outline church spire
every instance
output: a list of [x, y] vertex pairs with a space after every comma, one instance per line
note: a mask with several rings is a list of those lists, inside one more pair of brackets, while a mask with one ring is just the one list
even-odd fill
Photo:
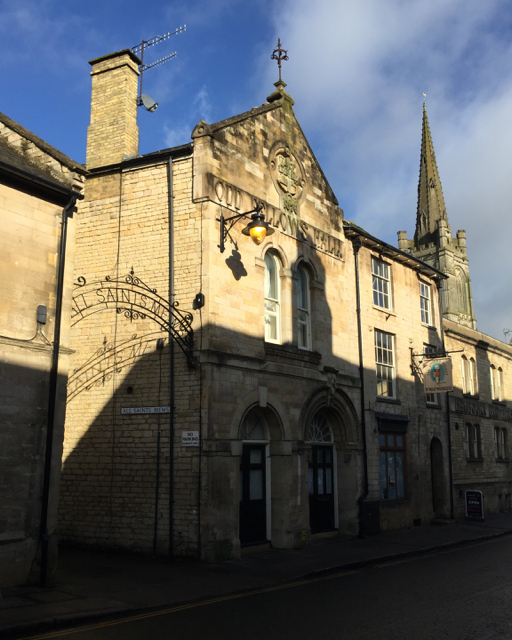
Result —
[[398, 243], [400, 249], [420, 259], [446, 274], [448, 277], [443, 286], [441, 298], [444, 318], [471, 328], [476, 329], [476, 321], [473, 309], [471, 281], [469, 275], [469, 265], [467, 255], [465, 231], [459, 230], [453, 238], [448, 222], [443, 194], [439, 177], [425, 103], [423, 109], [422, 136], [416, 224], [414, 239], [408, 239], [406, 231], [398, 231]]
[[[434, 151], [425, 102], [423, 106], [422, 141], [421, 148], [416, 227], [414, 239], [415, 245], [418, 248], [423, 245], [438, 241], [437, 232], [440, 220], [447, 221], [446, 209]], [[446, 230], [450, 233], [449, 226]]]

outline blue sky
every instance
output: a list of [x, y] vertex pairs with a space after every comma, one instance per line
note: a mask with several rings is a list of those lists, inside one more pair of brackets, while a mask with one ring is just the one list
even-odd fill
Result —
[[59, 0], [0, 0], [0, 34], [3, 45], [3, 82], [0, 110], [79, 162], [84, 162], [90, 99], [89, 60], [186, 25], [188, 30], [146, 51], [147, 63], [176, 51], [178, 57], [145, 73], [144, 90], [160, 104], [155, 114], [139, 109], [140, 153], [144, 153], [187, 142], [198, 119], [215, 122], [263, 103], [277, 77], [277, 66], [269, 59], [279, 36], [291, 59], [283, 64], [283, 77], [294, 100], [296, 115], [346, 215], [378, 237], [396, 245], [396, 231], [404, 229], [412, 237], [415, 222], [423, 93], [427, 93], [427, 108], [452, 233], [466, 228], [475, 306], [479, 329], [503, 340], [503, 328], [512, 328], [510, 225], [512, 201], [512, 3], [508, 0], [381, 0], [279, 0], [189, 0], [185, 3], [156, 0], [143, 4], [132, 0], [76, 3]]

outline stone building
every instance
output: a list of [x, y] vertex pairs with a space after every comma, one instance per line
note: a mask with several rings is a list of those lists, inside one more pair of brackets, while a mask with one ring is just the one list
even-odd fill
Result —
[[[85, 169], [6, 116], [0, 113], [0, 216], [2, 223], [0, 242], [0, 396], [2, 400], [0, 408], [0, 587], [40, 580], [43, 575], [50, 577], [55, 569], [56, 546], [53, 534], [55, 530], [65, 407], [71, 297], [74, 222], [72, 212], [83, 185]], [[54, 346], [61, 343], [60, 353]]]
[[483, 492], [485, 508], [490, 511], [502, 511], [511, 509], [512, 477], [509, 461], [509, 434], [512, 428], [512, 416], [510, 383], [512, 346], [477, 331], [473, 305], [465, 231], [459, 230], [453, 238], [449, 226], [425, 104], [424, 106], [416, 230], [413, 240], [408, 240], [404, 231], [398, 233], [399, 248], [404, 251], [429, 263], [447, 275], [442, 291], [442, 302], [446, 350], [452, 358], [454, 375], [454, 390], [449, 400], [449, 416], [452, 458], [451, 470], [453, 479], [452, 517], [465, 517], [465, 491], [475, 489]]
[[[210, 560], [239, 556], [241, 546], [267, 541], [280, 548], [305, 546], [313, 536], [339, 530], [352, 535], [422, 523], [450, 515], [449, 442], [445, 400], [425, 397], [416, 358], [428, 350], [443, 350], [442, 314], [437, 301], [443, 266], [387, 244], [347, 221], [295, 117], [291, 98], [280, 80], [263, 106], [212, 125], [200, 120], [186, 145], [139, 156], [136, 114], [139, 59], [129, 50], [92, 60], [92, 103], [87, 152], [87, 181], [76, 234], [75, 281], [71, 319], [71, 357], [60, 504], [60, 535], [71, 542], [174, 555], [192, 554]], [[251, 243], [244, 228], [256, 206], [263, 211], [270, 230], [263, 242]]]

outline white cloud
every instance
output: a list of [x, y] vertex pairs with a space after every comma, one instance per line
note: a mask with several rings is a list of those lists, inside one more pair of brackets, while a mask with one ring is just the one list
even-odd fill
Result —
[[164, 138], [167, 146], [171, 147], [185, 144], [191, 140], [191, 133], [194, 127], [200, 119], [209, 123], [211, 114], [211, 105], [208, 94], [205, 88], [202, 88], [195, 96], [192, 101], [192, 108], [188, 114], [187, 122], [182, 122], [172, 126], [167, 123], [164, 124]]
[[[512, 253], [507, 250], [511, 190], [509, 150], [512, 146], [512, 126], [510, 119], [512, 100], [511, 36], [512, 6], [504, 0], [432, 0], [427, 3], [417, 0], [346, 0], [342, 3], [326, 0], [287, 0], [275, 16], [276, 32], [268, 46], [273, 47], [279, 36], [291, 59], [283, 64], [283, 78], [296, 102], [295, 111], [348, 218], [353, 219], [376, 235], [396, 245], [396, 231], [406, 228], [410, 237], [414, 231], [419, 164], [423, 91], [427, 94], [429, 117], [452, 232], [466, 228], [475, 306], [479, 329], [503, 339], [502, 328], [512, 324], [512, 303], [507, 275], [512, 269]], [[277, 69], [259, 68], [264, 90], [277, 76]]]

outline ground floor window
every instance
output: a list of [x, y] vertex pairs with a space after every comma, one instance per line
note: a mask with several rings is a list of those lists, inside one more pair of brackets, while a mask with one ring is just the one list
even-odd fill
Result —
[[465, 444], [466, 456], [468, 460], [482, 459], [481, 447], [481, 443], [480, 426], [472, 424], [466, 424], [466, 428], [465, 433], [466, 437]]
[[504, 460], [508, 458], [507, 449], [507, 428], [494, 427], [494, 442], [495, 458], [498, 460]]
[[405, 469], [406, 437], [405, 433], [380, 432], [379, 436], [380, 458], [380, 479], [381, 499], [386, 500], [405, 498]]

